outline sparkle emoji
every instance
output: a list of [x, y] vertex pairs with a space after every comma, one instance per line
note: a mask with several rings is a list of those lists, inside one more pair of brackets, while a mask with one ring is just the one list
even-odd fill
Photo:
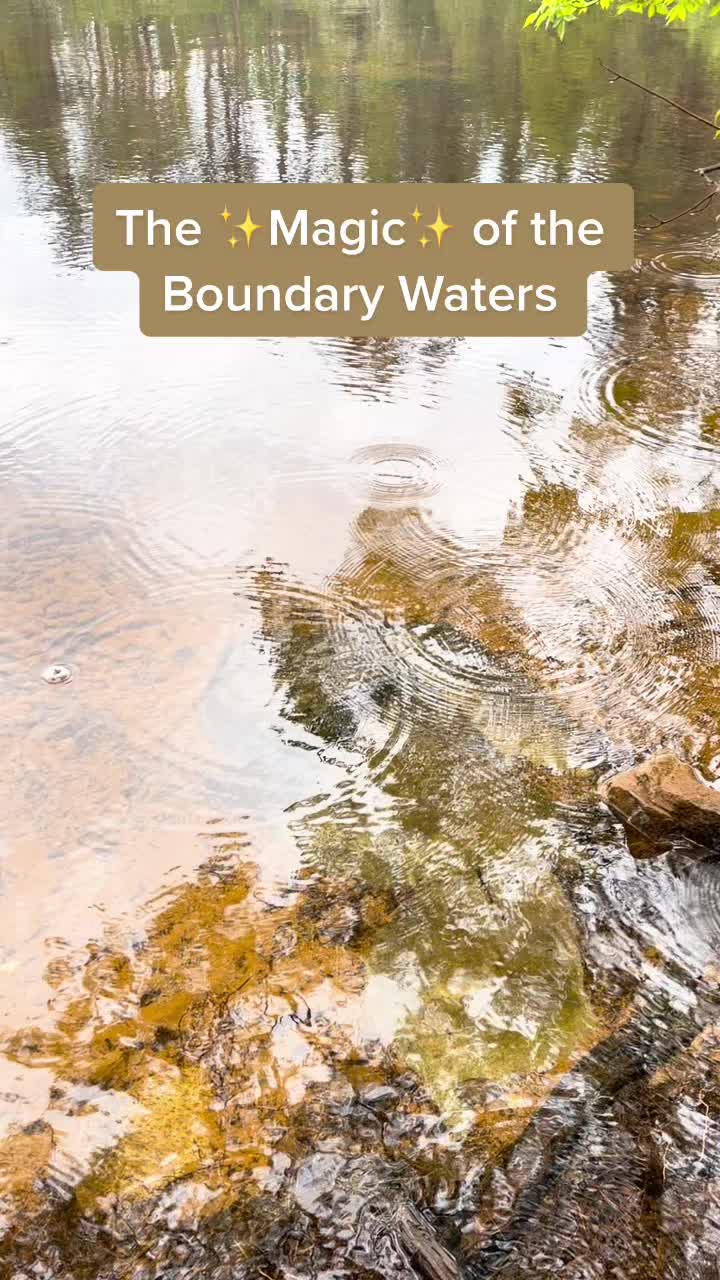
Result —
[[229, 245], [234, 249], [239, 242], [233, 234], [228, 241]]
[[427, 224], [429, 229], [435, 233], [437, 238], [438, 246], [441, 246], [444, 234], [452, 228], [453, 224], [447, 224], [443, 219], [440, 209], [438, 209], [436, 220], [433, 224]]
[[244, 222], [237, 225], [238, 229], [242, 231], [246, 238], [248, 248], [250, 248], [252, 238], [255, 232], [261, 228], [262, 224], [255, 224], [252, 219], [250, 210], [248, 207]]
[[230, 211], [228, 209], [226, 205], [220, 216], [222, 217], [226, 224], [232, 216]]
[[423, 234], [419, 239], [419, 243], [424, 250], [430, 242], [429, 238]]
[[411, 215], [417, 225], [422, 215], [421, 211], [418, 209], [417, 204], [414, 210]]

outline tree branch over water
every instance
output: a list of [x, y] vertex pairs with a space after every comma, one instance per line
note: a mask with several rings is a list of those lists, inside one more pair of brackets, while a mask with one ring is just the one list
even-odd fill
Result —
[[660, 100], [700, 123], [712, 129], [715, 134], [718, 129], [718, 122], [714, 121], [695, 112], [690, 108], [663, 94], [656, 90], [650, 88], [607, 65], [601, 59], [597, 59], [604, 70], [616, 80], [623, 81], [647, 94]]
[[675, 214], [665, 219], [661, 219], [651, 212], [650, 216], [656, 219], [652, 225], [639, 228], [640, 230], [647, 231], [656, 230], [660, 228], [671, 224], [685, 217], [704, 212], [710, 205], [715, 198], [718, 192], [714, 190], [704, 195], [699, 201]]
[[[600, 65], [612, 78], [611, 84], [620, 81], [628, 84], [644, 93], [665, 103], [682, 114], [711, 129], [718, 136], [718, 120], [712, 120], [699, 114], [676, 100], [635, 80], [598, 59]], [[668, 218], [662, 219], [651, 212], [650, 216], [655, 220], [651, 225], [638, 228], [644, 231], [656, 230], [680, 220], [684, 217], [698, 214], [705, 211], [720, 193], [720, 186], [708, 176], [720, 171], [720, 163], [702, 168], [696, 171], [709, 182], [712, 189], [691, 205]]]
[[[649, 18], [664, 18], [666, 25], [709, 16], [713, 18], [720, 16], [720, 4], [715, 0], [540, 0], [537, 6], [527, 17], [523, 26], [538, 30], [542, 28], [555, 32], [563, 40], [568, 24], [586, 15], [590, 10], [598, 7], [612, 16], [620, 16], [629, 13], [643, 15]], [[622, 81], [659, 100], [713, 131], [716, 138], [720, 138], [720, 110], [711, 120], [674, 99], [637, 81], [600, 60], [601, 67], [617, 81]], [[676, 221], [684, 216], [703, 211], [720, 192], [720, 185], [711, 180], [709, 175], [720, 172], [720, 164], [712, 164], [696, 171], [713, 185], [712, 193], [668, 219], [655, 218], [654, 228]]]

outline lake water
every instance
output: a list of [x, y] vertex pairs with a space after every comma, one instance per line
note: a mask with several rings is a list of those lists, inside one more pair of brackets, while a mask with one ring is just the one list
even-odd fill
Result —
[[[0, 1191], [11, 1274], [49, 1277], [283, 1275], [403, 1275], [335, 1237], [317, 1207], [348, 1157], [379, 1161], [378, 1135], [343, 1126], [362, 1090], [408, 1088], [397, 1145], [411, 1199], [448, 1220], [446, 1238], [474, 1259], [494, 1229], [486, 1188], [537, 1108], [571, 1068], [644, 1010], [659, 1037], [685, 1043], [667, 1011], [692, 1007], [720, 942], [720, 890], [712, 864], [635, 863], [596, 794], [600, 778], [658, 748], [673, 749], [719, 778], [720, 556], [717, 539], [720, 474], [720, 248], [713, 208], [639, 235], [634, 270], [591, 280], [588, 336], [553, 340], [147, 340], [138, 333], [136, 279], [92, 271], [91, 193], [99, 180], [239, 181], [631, 182], [640, 227], [666, 219], [704, 194], [696, 169], [717, 159], [712, 132], [607, 75], [599, 59], [713, 117], [720, 29], [587, 20], [560, 43], [520, 31], [525, 6], [478, 0], [246, 0], [5, 0], [0, 18], [0, 465], [3, 498], [0, 939]], [[258, 1245], [283, 1200], [303, 1212], [318, 1255]], [[705, 1277], [697, 1232], [682, 1259], [651, 1275]], [[249, 1254], [218, 1258], [241, 1206]], [[168, 1223], [206, 1252], [183, 1259], [167, 1253]], [[686, 1128], [702, 1163], [710, 1094]], [[525, 1253], [510, 1276], [545, 1274]], [[69, 668], [67, 684], [42, 679], [51, 663]], [[472, 1191], [475, 1164], [484, 1169], [483, 1198]], [[648, 1239], [627, 1229], [641, 1259]]]

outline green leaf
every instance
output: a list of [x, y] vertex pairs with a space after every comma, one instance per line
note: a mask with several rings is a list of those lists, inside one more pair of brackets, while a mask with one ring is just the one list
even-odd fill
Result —
[[585, 15], [594, 7], [598, 7], [603, 11], [618, 16], [628, 14], [645, 16], [649, 19], [662, 18], [666, 24], [682, 23], [703, 15], [720, 16], [720, 4], [715, 0], [539, 0], [530, 0], [535, 6], [523, 25], [539, 30], [544, 27], [555, 32], [560, 39], [564, 37], [568, 24]]

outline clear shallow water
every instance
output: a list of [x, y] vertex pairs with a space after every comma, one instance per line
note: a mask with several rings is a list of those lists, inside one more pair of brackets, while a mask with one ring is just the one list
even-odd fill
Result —
[[[404, 1159], [430, 1152], [432, 1204], [475, 1249], [494, 1221], [472, 1181], [473, 1160], [488, 1173], [570, 1065], [629, 1027], [651, 1025], [667, 1059], [688, 1038], [678, 1024], [718, 951], [718, 893], [713, 866], [635, 865], [595, 799], [597, 777], [661, 745], [682, 751], [718, 777], [718, 244], [711, 214], [640, 238], [635, 271], [592, 281], [591, 330], [583, 340], [492, 342], [150, 342], [137, 333], [135, 280], [91, 272], [90, 195], [102, 178], [213, 180], [630, 180], [642, 222], [690, 203], [713, 140], [621, 85], [608, 86], [597, 56], [709, 112], [719, 36], [590, 23], [564, 46], [519, 34], [516, 5], [396, 4], [27, 3], [11, 0], [0, 18], [0, 479], [3, 491], [0, 665], [3, 711], [0, 1015], [4, 1038], [2, 1188], [8, 1222], [31, 1224], [8, 1255], [18, 1268], [37, 1247], [41, 1193], [51, 1191], [40, 1259], [52, 1274], [113, 1275], [113, 1262], [73, 1255], [72, 1212], [99, 1222], [110, 1192], [134, 1203], [142, 1186], [164, 1225], [234, 1214], [250, 1183], [279, 1205], [318, 1131], [334, 1150], [379, 1159], [371, 1137], [331, 1118], [365, 1087], [412, 1077], [423, 1100], [403, 1103]], [[70, 666], [72, 683], [48, 687], [41, 673], [53, 661]], [[142, 1274], [138, 1246], [122, 1242], [127, 1274]], [[145, 1240], [152, 1257], [165, 1257], [156, 1226]]]

